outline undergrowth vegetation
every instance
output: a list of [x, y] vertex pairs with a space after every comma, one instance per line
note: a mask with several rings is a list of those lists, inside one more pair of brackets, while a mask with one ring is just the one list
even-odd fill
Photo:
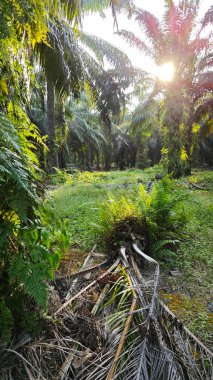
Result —
[[[163, 279], [165, 273], [165, 289], [170, 293], [185, 294], [188, 303], [193, 302], [187, 318], [179, 312], [180, 316], [194, 332], [199, 331], [201, 337], [206, 338], [209, 334], [209, 304], [211, 304], [211, 287], [213, 232], [213, 192], [213, 171], [207, 171], [195, 170], [190, 177], [184, 177], [178, 180], [170, 180], [166, 178], [159, 182], [155, 181], [154, 187], [148, 195], [146, 191], [149, 187], [150, 183], [162, 169], [158, 166], [144, 170], [129, 170], [121, 172], [114, 171], [106, 173], [97, 180], [92, 180], [93, 173], [89, 173], [91, 181], [72, 184], [67, 183], [48, 193], [48, 197], [54, 202], [54, 213], [59, 217], [68, 219], [68, 230], [72, 237], [72, 243], [80, 251], [90, 251], [96, 242], [97, 250], [111, 253], [108, 243], [115, 239], [113, 243], [115, 249], [121, 246], [127, 235], [126, 226], [130, 228], [130, 233], [134, 229], [141, 234], [143, 232], [147, 236], [144, 248], [148, 253], [160, 260], [163, 266]], [[194, 305], [194, 298], [201, 301], [196, 313]], [[169, 275], [169, 270], [178, 269], [178, 276]], [[199, 184], [203, 189], [196, 188], [191, 184]], [[120, 228], [126, 234], [118, 234]], [[200, 325], [201, 316], [202, 320], [202, 329]]]
[[114, 239], [115, 246], [121, 245], [122, 241], [115, 241], [119, 237], [113, 236], [114, 231], [124, 221], [136, 219], [141, 228], [141, 232], [145, 235], [144, 249], [151, 254], [157, 255], [161, 252], [166, 255], [171, 254], [176, 243], [177, 243], [187, 219], [184, 210], [183, 200], [186, 196], [184, 189], [176, 189], [176, 183], [167, 177], [160, 181], [157, 181], [149, 195], [146, 191], [150, 184], [150, 181], [154, 181], [155, 176], [159, 171], [159, 167], [157, 166], [143, 171], [137, 170], [129, 170], [125, 172], [95, 173], [86, 172], [82, 173], [78, 172], [72, 175], [72, 182], [68, 179], [65, 185], [49, 192], [49, 198], [53, 197], [53, 201], [55, 209], [55, 213], [70, 220], [68, 228], [72, 236], [72, 240], [80, 249], [87, 250], [91, 249], [93, 244], [99, 241], [101, 248], [104, 249], [104, 241], [110, 240]]
[[72, 173], [68, 172], [70, 171], [65, 169], [59, 170], [61, 169], [54, 168], [56, 173], [49, 175], [49, 180], [50, 184], [55, 185], [65, 184], [76, 185], [80, 183], [94, 183], [98, 182], [102, 179], [106, 178], [107, 176], [105, 172], [91, 172], [87, 171], [81, 172], [82, 171], [76, 169], [72, 170]]
[[[159, 182], [155, 183], [151, 192], [148, 195], [143, 184], [140, 183], [132, 199], [128, 199], [123, 196], [117, 199], [111, 195], [108, 201], [102, 204], [100, 214], [100, 225], [99, 227], [102, 237], [107, 237], [108, 241], [114, 239], [116, 245], [116, 239], [119, 237], [124, 240], [131, 239], [130, 232], [134, 232], [134, 225], [137, 219], [137, 234], [140, 234], [143, 239], [143, 249], [149, 254], [161, 258], [166, 255], [173, 256], [173, 252], [171, 248], [174, 248], [180, 237], [187, 220], [182, 200], [183, 201], [186, 196], [185, 192], [181, 191], [176, 191], [175, 186], [175, 182], [171, 181], [167, 176]], [[126, 228], [122, 228], [122, 223]], [[122, 229], [122, 233], [117, 234]], [[123, 244], [122, 239], [119, 244]]]
[[[66, 222], [58, 219], [47, 204], [44, 209], [41, 205], [37, 189], [40, 178], [40, 172], [38, 168], [38, 161], [34, 153], [29, 154], [29, 147], [35, 146], [26, 137], [32, 137], [29, 130], [26, 134], [17, 132], [15, 122], [5, 116], [0, 115], [0, 120], [2, 127], [0, 131], [0, 194], [1, 198], [0, 213], [0, 275], [1, 279], [0, 290], [0, 346], [8, 344], [14, 324], [17, 331], [23, 320], [29, 319], [29, 313], [27, 309], [32, 302], [43, 310], [47, 307], [48, 293], [48, 288], [46, 281], [52, 279], [55, 271], [58, 267], [61, 255], [68, 247], [70, 243], [66, 228]], [[42, 143], [35, 127], [32, 133], [35, 139]]]
[[[116, 171], [101, 173], [78, 173], [73, 175], [74, 180], [48, 192], [48, 198], [54, 205], [54, 212], [57, 216], [68, 219], [68, 229], [72, 236], [72, 242], [82, 250], [90, 250], [97, 241], [98, 236], [102, 235], [100, 244], [103, 248], [103, 236], [111, 232], [115, 225], [124, 219], [137, 217], [140, 222], [144, 221], [150, 237], [149, 245], [155, 252], [159, 248], [154, 244], [155, 240], [178, 240], [182, 237], [178, 251], [181, 258], [181, 264], [187, 265], [187, 261], [191, 255], [188, 251], [184, 255], [186, 243], [195, 236], [202, 234], [207, 238], [201, 238], [210, 249], [212, 226], [212, 191], [213, 175], [211, 171], [194, 171], [192, 176], [183, 178], [179, 180], [170, 180], [165, 178], [161, 181], [156, 181], [150, 195], [146, 191], [150, 185], [150, 181], [154, 181], [155, 177], [162, 169], [158, 166], [143, 170], [131, 170], [120, 172]], [[192, 254], [199, 259], [202, 254], [202, 260], [211, 255], [205, 254], [201, 248], [202, 253], [198, 250]], [[204, 190], [194, 189], [189, 185], [193, 182], [204, 185]], [[199, 245], [198, 239], [193, 239], [189, 246]], [[158, 243], [163, 246], [163, 243]]]
[[[70, 243], [70, 238], [66, 226], [66, 221], [57, 218], [53, 213], [50, 207], [46, 206], [45, 208], [41, 207], [35, 213], [35, 219], [24, 224], [17, 223], [13, 228], [13, 234], [10, 234], [8, 241], [10, 247], [9, 254], [5, 243], [0, 256], [1, 264], [1, 278], [0, 293], [1, 297], [0, 308], [0, 346], [8, 343], [10, 339], [12, 330], [18, 333], [21, 326], [31, 333], [35, 328], [36, 320], [41, 316], [40, 312], [44, 313], [47, 308], [49, 287], [46, 280], [53, 280], [55, 271], [59, 267], [60, 259], [69, 247]], [[31, 309], [38, 312], [36, 317], [31, 314]]]

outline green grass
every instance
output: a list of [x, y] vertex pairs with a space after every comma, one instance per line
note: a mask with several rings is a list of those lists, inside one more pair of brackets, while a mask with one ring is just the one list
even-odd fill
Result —
[[[188, 196], [184, 204], [188, 222], [186, 226], [185, 237], [181, 243], [179, 254], [180, 255], [179, 262], [180, 265], [190, 272], [192, 268], [197, 269], [202, 271], [202, 267], [209, 268], [212, 266], [213, 262], [213, 171], [193, 171], [191, 176], [177, 181], [177, 186], [183, 188], [187, 188]], [[208, 190], [193, 189], [188, 186], [189, 182], [203, 184], [201, 185]]]
[[[60, 217], [69, 219], [69, 232], [71, 233], [73, 245], [78, 245], [81, 250], [90, 250], [97, 239], [94, 224], [99, 224], [99, 211], [101, 204], [107, 200], [110, 193], [117, 197], [124, 196], [133, 200], [140, 183], [146, 186], [150, 180], [154, 179], [156, 173], [161, 172], [160, 168], [158, 166], [144, 170], [137, 170], [115, 171], [95, 174], [91, 173], [82, 173], [71, 183], [64, 184], [58, 187], [54, 190], [48, 191], [47, 198], [52, 200], [54, 207], [55, 214]], [[201, 258], [207, 265], [211, 259], [211, 254], [213, 243], [212, 229], [213, 219], [213, 172], [209, 171], [194, 171], [190, 177], [181, 179], [176, 182], [177, 188], [185, 189], [188, 194], [187, 202], [185, 200], [185, 207], [188, 220], [187, 228], [185, 232], [186, 239], [181, 243], [179, 255], [180, 255], [180, 264], [186, 268], [197, 264]], [[189, 182], [198, 183], [211, 190], [193, 190], [188, 186]]]
[[117, 171], [104, 173], [98, 180], [90, 175], [92, 181], [88, 181], [89, 173], [79, 181], [72, 184], [68, 183], [61, 186], [54, 190], [48, 192], [47, 198], [52, 200], [57, 217], [68, 218], [69, 222], [69, 226], [68, 228], [71, 235], [72, 245], [78, 245], [80, 250], [90, 250], [96, 242], [97, 238], [96, 228], [94, 228], [94, 224], [99, 225], [99, 211], [100, 205], [108, 199], [108, 195], [110, 192], [119, 197], [123, 195], [133, 198], [140, 182], [147, 184], [149, 180], [154, 174], [146, 173], [139, 170], [128, 170], [130, 171], [119, 172]]
[[[201, 185], [208, 190], [191, 189], [188, 187], [188, 198], [185, 204], [185, 209], [188, 220], [184, 233], [185, 237], [181, 242], [178, 252], [177, 265], [181, 273], [181, 277], [175, 277], [167, 276], [167, 286], [170, 292], [177, 295], [185, 301], [180, 304], [180, 309], [179, 316], [192, 332], [203, 340], [207, 342], [211, 345], [213, 334], [213, 314], [209, 311], [208, 306], [212, 301], [212, 284], [213, 262], [213, 171], [193, 171], [192, 175], [188, 178], [181, 179], [177, 182], [177, 186], [183, 187], [187, 187], [189, 181]], [[176, 306], [174, 301], [168, 305], [176, 314]]]

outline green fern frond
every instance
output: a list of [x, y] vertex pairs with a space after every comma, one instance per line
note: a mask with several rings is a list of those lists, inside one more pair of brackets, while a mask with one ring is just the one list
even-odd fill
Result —
[[153, 243], [150, 248], [150, 255], [154, 257], [160, 258], [171, 257], [176, 257], [176, 254], [170, 249], [166, 247], [171, 246], [175, 247], [174, 248], [181, 242], [178, 240], [171, 240], [168, 239], [164, 240], [159, 240]]

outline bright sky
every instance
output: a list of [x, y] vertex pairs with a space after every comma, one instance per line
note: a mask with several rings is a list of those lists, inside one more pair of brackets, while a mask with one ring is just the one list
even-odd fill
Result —
[[[118, 47], [122, 50], [128, 55], [134, 66], [139, 67], [153, 74], [157, 71], [151, 59], [147, 57], [136, 49], [129, 46], [123, 39], [114, 33], [113, 28], [113, 19], [111, 13], [111, 9], [110, 9], [105, 12], [106, 18], [104, 19], [98, 14], [93, 14], [88, 16], [84, 18], [83, 27], [84, 31], [95, 35], [109, 42]], [[164, 0], [134, 0], [136, 6], [140, 7], [153, 13], [156, 17], [161, 18], [163, 14], [164, 10]], [[134, 19], [129, 20], [126, 15], [122, 14], [117, 16], [118, 20], [119, 29], [125, 29], [130, 30], [139, 36], [142, 36], [142, 33], [137, 23], [134, 22]], [[212, 0], [200, 0], [200, 18], [202, 18], [203, 14], [209, 9], [212, 4]]]

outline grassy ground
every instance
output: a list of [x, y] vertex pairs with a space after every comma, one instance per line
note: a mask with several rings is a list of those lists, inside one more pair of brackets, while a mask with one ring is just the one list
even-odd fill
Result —
[[96, 229], [93, 224], [99, 225], [99, 209], [102, 202], [107, 201], [109, 193], [119, 197], [123, 195], [132, 198], [137, 190], [139, 182], [147, 185], [150, 180], [154, 178], [158, 168], [153, 168], [142, 172], [141, 170], [118, 171], [103, 173], [97, 173], [97, 176], [90, 173], [82, 174], [78, 180], [79, 181], [70, 182], [58, 187], [54, 190], [48, 192], [48, 198], [52, 200], [56, 215], [69, 219], [69, 230], [71, 237], [72, 245], [77, 245], [80, 250], [90, 250], [96, 242], [97, 238]]
[[[188, 195], [184, 205], [188, 221], [184, 232], [184, 236], [179, 247], [175, 264], [163, 263], [161, 294], [162, 298], [169, 306], [188, 326], [194, 332], [206, 341], [210, 340], [212, 321], [213, 323], [211, 308], [213, 309], [211, 289], [212, 282], [213, 230], [213, 171], [194, 171], [191, 177], [181, 179], [176, 182], [177, 188], [184, 189]], [[133, 200], [140, 182], [147, 186], [149, 181], [160, 171], [159, 167], [142, 170], [129, 170], [121, 172], [116, 171], [105, 173], [85, 173], [79, 174], [69, 182], [48, 192], [48, 198], [52, 201], [56, 215], [68, 219], [72, 245], [82, 251], [89, 251], [97, 241], [97, 229], [93, 226], [99, 224], [99, 213], [100, 205], [109, 198], [107, 194], [111, 193], [116, 196], [122, 195]], [[170, 273], [172, 269], [178, 269], [176, 277]], [[101, 245], [97, 248], [101, 250]]]

